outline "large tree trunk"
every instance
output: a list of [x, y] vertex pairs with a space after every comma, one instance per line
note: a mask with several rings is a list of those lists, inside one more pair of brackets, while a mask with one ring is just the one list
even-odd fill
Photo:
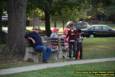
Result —
[[45, 25], [46, 35], [49, 36], [50, 36], [51, 33], [50, 28], [50, 15], [49, 8], [46, 4], [45, 6], [45, 10], [44, 8], [45, 16]]
[[9, 0], [8, 3], [8, 44], [7, 42], [9, 51], [12, 55], [13, 54], [20, 56], [23, 56], [25, 49], [24, 37], [25, 33], [26, 21], [26, 6], [27, 0]]
[[57, 27], [57, 23], [55, 19], [54, 22], [54, 27]]

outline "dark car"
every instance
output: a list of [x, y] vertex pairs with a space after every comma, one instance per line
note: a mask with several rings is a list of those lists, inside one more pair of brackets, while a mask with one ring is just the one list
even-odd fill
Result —
[[115, 36], [115, 30], [110, 27], [107, 25], [91, 25], [91, 26], [85, 29], [81, 29], [82, 33], [83, 36], [86, 37], [111, 37]]

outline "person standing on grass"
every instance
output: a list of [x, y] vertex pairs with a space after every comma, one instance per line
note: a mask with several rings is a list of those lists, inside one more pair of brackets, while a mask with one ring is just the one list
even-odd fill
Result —
[[76, 47], [77, 45], [76, 49], [77, 47], [76, 52], [76, 59], [79, 59], [77, 60], [82, 59], [82, 38], [83, 40], [81, 32], [82, 31], [78, 28], [76, 28], [76, 32], [77, 30], [76, 35]]
[[70, 28], [68, 31], [67, 36], [66, 34], [66, 38], [68, 38], [69, 50], [69, 58], [72, 59], [70, 58], [75, 58], [76, 56], [76, 36], [77, 32], [75, 26], [74, 27], [74, 22], [73, 21], [70, 21], [69, 20], [68, 25]]
[[26, 34], [25, 38], [32, 41], [34, 50], [37, 52], [42, 52], [43, 54], [43, 62], [46, 63], [47, 63], [49, 58], [51, 54], [51, 49], [48, 47], [44, 46], [40, 35], [39, 34], [39, 29], [37, 28], [33, 28], [33, 31], [27, 34]]

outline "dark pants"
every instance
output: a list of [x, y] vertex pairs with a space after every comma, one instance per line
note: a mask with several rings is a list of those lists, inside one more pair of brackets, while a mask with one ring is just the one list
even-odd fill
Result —
[[82, 48], [82, 42], [78, 42], [77, 40], [77, 45], [76, 56], [78, 55], [78, 52], [80, 52], [80, 59], [82, 59], [82, 50], [83, 46]]
[[[69, 57], [72, 58], [70, 57], [75, 57], [76, 52], [76, 48], [74, 47], [76, 47], [76, 43], [74, 42], [69, 42]], [[72, 54], [73, 51], [73, 56]]]
[[43, 53], [43, 61], [47, 61], [49, 58], [51, 54], [51, 49], [45, 46], [41, 45], [37, 45], [35, 48], [35, 50]]
[[83, 47], [82, 43], [80, 43], [80, 59], [82, 59], [82, 57], [83, 51], [82, 53], [83, 49], [82, 51]]

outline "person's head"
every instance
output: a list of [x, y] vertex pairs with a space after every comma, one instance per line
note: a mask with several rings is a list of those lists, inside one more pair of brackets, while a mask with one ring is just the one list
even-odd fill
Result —
[[55, 27], [52, 27], [51, 30], [53, 33], [57, 33], [58, 31], [59, 30]]
[[71, 27], [75, 24], [74, 23], [73, 21], [69, 21], [66, 23], [66, 27], [70, 28]]
[[76, 29], [74, 25], [70, 25], [70, 29], [74, 30], [75, 29]]
[[40, 30], [38, 27], [33, 27], [33, 31], [38, 33]]
[[75, 29], [75, 22], [73, 21], [68, 21], [67, 24], [68, 25], [70, 29]]

